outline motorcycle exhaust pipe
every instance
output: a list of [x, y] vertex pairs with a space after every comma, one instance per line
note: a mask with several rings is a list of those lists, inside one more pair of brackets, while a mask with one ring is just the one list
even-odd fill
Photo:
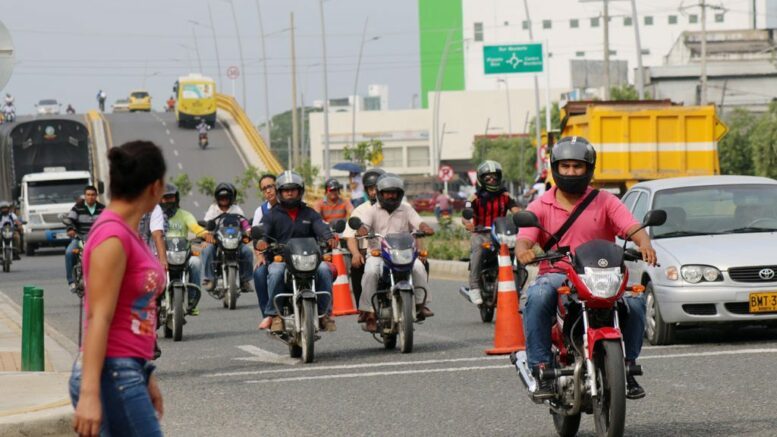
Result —
[[526, 352], [524, 351], [519, 351], [511, 354], [510, 357], [512, 363], [518, 372], [521, 380], [524, 385], [530, 393], [534, 393], [537, 388], [537, 381], [534, 379], [528, 366]]

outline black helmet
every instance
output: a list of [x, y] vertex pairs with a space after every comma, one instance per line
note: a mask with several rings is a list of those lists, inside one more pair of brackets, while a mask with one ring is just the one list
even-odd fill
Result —
[[338, 180], [334, 178], [329, 178], [325, 183], [325, 189], [327, 192], [330, 191], [338, 191], [342, 189], [342, 185]]
[[[574, 137], [565, 137], [561, 139], [553, 146], [551, 158], [551, 169], [554, 180], [560, 190], [572, 194], [583, 194], [586, 190], [591, 182], [596, 164], [596, 152], [594, 148], [585, 138], [573, 136]], [[585, 175], [573, 176], [561, 175], [559, 172], [559, 161], [571, 160], [587, 163]]]
[[[381, 207], [391, 213], [399, 207], [403, 199], [405, 193], [404, 184], [401, 178], [395, 174], [390, 173], [386, 173], [379, 177], [377, 183], [377, 188], [378, 192], [377, 196], [377, 200]], [[396, 199], [388, 199], [384, 198], [384, 193], [389, 192], [390, 191], [399, 193]]]
[[[305, 189], [305, 183], [303, 178], [298, 173], [291, 171], [285, 171], [278, 176], [276, 180], [276, 189], [278, 193], [280, 204], [285, 208], [295, 208], [301, 205]], [[282, 191], [295, 188], [299, 190], [299, 194], [297, 198], [293, 199], [284, 199]]]
[[180, 194], [178, 188], [174, 185], [170, 183], [165, 185], [165, 190], [162, 197], [175, 196], [175, 202], [166, 202], [163, 200], [160, 205], [164, 212], [169, 218], [175, 215], [179, 207], [180, 198]]
[[[502, 187], [502, 167], [498, 162], [490, 160], [486, 160], [479, 165], [477, 169], [477, 180], [480, 186], [484, 188], [485, 190], [493, 192], [499, 191]], [[487, 184], [484, 179], [487, 174], [495, 174], [497, 180], [495, 184]]]
[[214, 192], [214, 196], [217, 202], [219, 198], [226, 197], [228, 198], [231, 205], [235, 201], [236, 195], [236, 189], [234, 185], [230, 183], [219, 183], [216, 188]]
[[[375, 187], [380, 176], [384, 175], [385, 171], [380, 168], [373, 168], [365, 172], [362, 177], [362, 182], [365, 190], [371, 187]], [[373, 198], [368, 195], [370, 203], [373, 204], [377, 201], [377, 198]]]

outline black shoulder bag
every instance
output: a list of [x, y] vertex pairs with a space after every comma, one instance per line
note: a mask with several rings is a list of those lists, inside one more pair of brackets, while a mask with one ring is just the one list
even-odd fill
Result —
[[578, 207], [574, 210], [570, 216], [556, 233], [554, 233], [551, 237], [543, 246], [543, 251], [546, 252], [550, 250], [556, 242], [560, 242], [561, 239], [582, 213], [590, 204], [599, 193], [599, 190], [594, 189], [588, 194]]

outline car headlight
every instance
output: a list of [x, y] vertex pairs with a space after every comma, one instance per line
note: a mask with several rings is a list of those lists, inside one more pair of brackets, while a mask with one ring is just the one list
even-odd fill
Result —
[[584, 283], [591, 293], [596, 297], [607, 299], [616, 296], [620, 288], [622, 280], [622, 275], [619, 267], [602, 269], [598, 268], [584, 267], [584, 274], [580, 276]]
[[317, 256], [314, 252], [314, 254], [304, 255], [296, 254], [292, 254], [292, 263], [295, 269], [299, 271], [306, 272], [314, 270], [316, 268], [317, 260]]
[[394, 264], [402, 265], [406, 265], [413, 262], [413, 256], [414, 252], [412, 248], [406, 249], [390, 249], [390, 255], [391, 259]]
[[516, 236], [514, 235], [502, 234], [497, 234], [497, 240], [499, 241], [500, 245], [505, 245], [509, 248], [514, 248], [515, 246], [516, 240]]
[[233, 250], [231, 249], [236, 249], [239, 245], [240, 239], [239, 237], [226, 237], [221, 240], [223, 248]]
[[167, 259], [169, 264], [176, 265], [181, 265], [185, 263], [186, 259], [187, 252], [183, 251], [167, 251]]
[[722, 280], [722, 276], [720, 272], [717, 268], [711, 266], [697, 265], [682, 266], [680, 273], [684, 280], [691, 283], [698, 283], [702, 281], [713, 282]]

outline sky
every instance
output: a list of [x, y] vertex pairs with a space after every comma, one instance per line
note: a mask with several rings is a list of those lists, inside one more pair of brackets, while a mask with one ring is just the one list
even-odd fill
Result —
[[[225, 75], [228, 65], [240, 66], [238, 40], [230, 4], [227, 0], [3, 0], [0, 4], [0, 19], [10, 31], [16, 51], [16, 63], [13, 74], [3, 91], [15, 95], [18, 114], [34, 112], [34, 103], [41, 99], [56, 98], [66, 107], [70, 102], [79, 113], [97, 107], [96, 94], [100, 88], [108, 94], [108, 106], [134, 89], [148, 89], [156, 109], [172, 94], [172, 86], [177, 77], [198, 70], [198, 51], [204, 74], [216, 78], [220, 91], [232, 94], [232, 83]], [[408, 108], [420, 86], [417, 0], [325, 0], [324, 5], [328, 67], [329, 98], [352, 95], [365, 19], [368, 27], [358, 83], [358, 94], [366, 95], [368, 84], [387, 84], [389, 88], [389, 108]], [[296, 33], [297, 85], [307, 104], [323, 97], [321, 26], [318, 0], [260, 0], [266, 44], [270, 114], [274, 114], [291, 109], [290, 13], [294, 12]], [[262, 53], [256, 0], [233, 0], [245, 66], [247, 113], [257, 123], [265, 118]], [[207, 5], [212, 9], [223, 80], [217, 78], [217, 58]], [[235, 82], [237, 100], [242, 100], [242, 77]]]

